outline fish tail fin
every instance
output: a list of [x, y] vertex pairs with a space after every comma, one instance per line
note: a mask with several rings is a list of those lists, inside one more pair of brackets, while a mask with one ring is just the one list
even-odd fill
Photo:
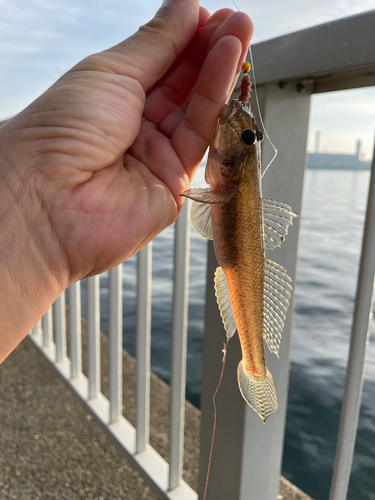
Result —
[[238, 381], [240, 390], [242, 395], [246, 401], [261, 418], [265, 424], [266, 419], [277, 411], [278, 405], [275, 386], [272, 375], [266, 367], [266, 376], [264, 379], [260, 379], [245, 371], [242, 359], [238, 366]]

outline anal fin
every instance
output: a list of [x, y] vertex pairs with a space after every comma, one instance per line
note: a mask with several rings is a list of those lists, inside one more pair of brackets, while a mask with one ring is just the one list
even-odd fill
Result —
[[226, 279], [224, 272], [220, 266], [216, 269], [214, 281], [215, 285], [215, 292], [220, 312], [227, 335], [227, 339], [230, 339], [234, 334], [236, 330], [236, 324], [231, 305], [230, 300]]

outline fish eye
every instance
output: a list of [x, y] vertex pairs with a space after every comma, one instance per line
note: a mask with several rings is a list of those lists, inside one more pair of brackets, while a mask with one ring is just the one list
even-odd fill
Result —
[[256, 140], [256, 135], [254, 131], [250, 129], [245, 129], [242, 134], [242, 138], [243, 142], [247, 145], [253, 145]]
[[263, 139], [263, 133], [259, 128], [257, 131], [257, 139], [260, 143]]

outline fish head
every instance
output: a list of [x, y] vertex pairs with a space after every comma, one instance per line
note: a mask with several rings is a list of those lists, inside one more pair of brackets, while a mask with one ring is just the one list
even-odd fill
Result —
[[244, 171], [249, 169], [260, 176], [260, 143], [263, 137], [262, 133], [258, 128], [252, 112], [246, 104], [236, 98], [222, 108], [214, 135], [211, 141], [205, 175], [206, 182], [213, 188], [224, 190], [236, 190], [241, 180]]
[[249, 153], [255, 152], [257, 145], [263, 138], [263, 134], [258, 128], [253, 114], [249, 107], [241, 101], [234, 99], [230, 103], [225, 105], [220, 114], [218, 124], [211, 144], [222, 160], [244, 160]]

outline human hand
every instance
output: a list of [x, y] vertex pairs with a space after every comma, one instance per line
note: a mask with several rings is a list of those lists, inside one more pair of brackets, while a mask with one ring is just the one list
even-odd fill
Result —
[[[38, 278], [31, 276], [35, 294], [40, 293], [44, 297], [43, 306], [36, 307], [33, 321], [37, 320], [62, 291], [77, 280], [103, 271], [130, 257], [176, 219], [183, 202], [180, 195], [188, 186], [213, 133], [220, 110], [229, 97], [244, 58], [252, 33], [252, 24], [247, 16], [227, 9], [219, 11], [211, 17], [205, 9], [199, 7], [197, 0], [171, 0], [164, 3], [153, 20], [128, 39], [107, 51], [86, 58], [65, 74], [35, 102], [0, 129], [0, 142], [2, 154], [0, 177], [0, 193], [5, 201], [3, 208], [18, 207], [13, 219], [12, 256], [6, 255], [8, 244], [0, 253], [1, 259], [10, 259], [13, 278], [17, 281], [22, 270], [24, 294], [29, 302], [25, 276], [38, 272]], [[2, 227], [3, 233], [11, 221], [8, 210]]]

